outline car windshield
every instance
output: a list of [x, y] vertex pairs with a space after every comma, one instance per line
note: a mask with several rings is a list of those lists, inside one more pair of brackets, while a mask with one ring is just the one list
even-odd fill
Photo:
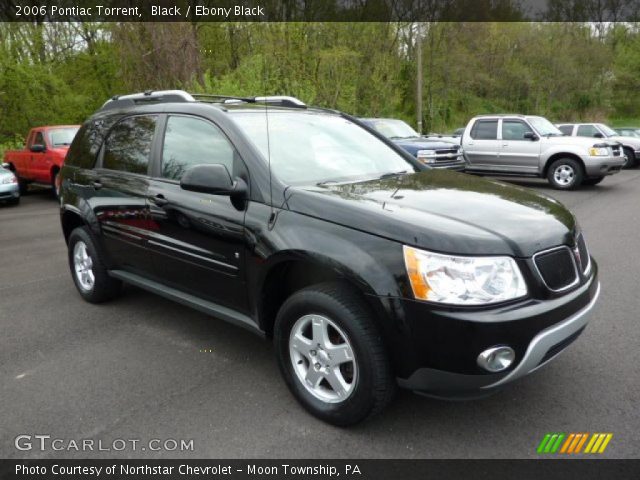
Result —
[[[266, 159], [270, 157], [271, 166], [275, 176], [288, 184], [311, 184], [349, 182], [378, 178], [392, 174], [415, 172], [416, 168], [397, 152], [356, 124], [338, 115], [309, 112], [269, 112], [267, 125], [267, 117], [264, 112], [235, 112], [234, 116], [237, 124], [254, 143]], [[269, 135], [267, 140], [267, 127]]]
[[50, 131], [50, 137], [52, 146], [66, 146], [70, 145], [78, 130], [78, 127], [71, 127], [67, 128], [60, 128], [54, 129]]
[[544, 136], [562, 136], [564, 135], [558, 128], [545, 118], [535, 116], [537, 117], [526, 117], [531, 126], [536, 130], [539, 135]]
[[618, 133], [606, 125], [604, 124], [598, 124], [598, 126], [603, 133], [608, 137], [620, 135]]
[[390, 139], [414, 138], [421, 136], [404, 121], [391, 119], [371, 119], [367, 121], [373, 126], [373, 128], [386, 137]]

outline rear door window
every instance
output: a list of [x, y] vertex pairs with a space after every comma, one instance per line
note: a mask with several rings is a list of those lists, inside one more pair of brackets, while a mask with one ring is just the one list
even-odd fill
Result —
[[478, 120], [474, 125], [469, 135], [474, 139], [493, 140], [497, 139], [497, 134], [498, 120]]
[[566, 135], [571, 136], [573, 131], [573, 125], [563, 125], [558, 127], [561, 132]]
[[125, 118], [113, 127], [106, 140], [102, 164], [103, 168], [138, 174], [147, 174], [152, 144], [157, 120], [156, 116], [145, 115]]

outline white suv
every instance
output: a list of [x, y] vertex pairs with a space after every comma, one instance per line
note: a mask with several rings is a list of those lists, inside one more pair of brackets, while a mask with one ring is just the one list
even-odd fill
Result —
[[567, 190], [576, 188], [582, 185], [596, 185], [606, 176], [619, 172], [625, 162], [622, 148], [618, 143], [600, 139], [566, 136], [556, 127], [544, 117], [511, 114], [475, 116], [468, 124], [462, 137], [462, 144], [467, 162], [466, 171], [483, 174], [529, 176], [546, 178], [554, 188]]

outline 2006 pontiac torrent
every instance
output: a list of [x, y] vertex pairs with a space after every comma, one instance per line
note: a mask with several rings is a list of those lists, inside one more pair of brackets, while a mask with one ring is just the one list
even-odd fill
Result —
[[492, 392], [549, 362], [582, 332], [599, 293], [596, 262], [589, 255], [584, 238], [572, 214], [555, 200], [530, 190], [451, 171], [431, 169], [358, 120], [343, 113], [308, 106], [293, 97], [224, 97], [163, 90], [112, 98], [83, 125], [74, 140], [61, 175], [61, 219], [72, 277], [81, 296], [91, 303], [116, 298], [124, 281], [272, 338], [283, 378], [296, 399], [312, 414], [335, 425], [352, 425], [382, 410], [390, 402], [397, 386], [439, 397], [472, 397]]

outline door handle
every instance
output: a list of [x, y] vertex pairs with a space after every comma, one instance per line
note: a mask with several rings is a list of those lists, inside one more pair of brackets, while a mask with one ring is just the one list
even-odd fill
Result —
[[505, 147], [508, 146], [510, 145], [507, 143], [504, 143], [501, 145]]
[[151, 197], [150, 198], [150, 199], [155, 205], [160, 206], [164, 206], [168, 204], [169, 202], [162, 194], [158, 194], [158, 195]]
[[103, 186], [103, 185], [100, 180], [94, 180], [92, 183], [95, 190], [98, 190], [102, 188]]

